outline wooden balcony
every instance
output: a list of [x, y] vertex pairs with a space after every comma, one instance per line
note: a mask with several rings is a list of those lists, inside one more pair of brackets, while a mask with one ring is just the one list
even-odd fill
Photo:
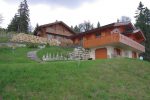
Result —
[[119, 45], [123, 47], [128, 47], [128, 48], [136, 50], [140, 52], [145, 52], [145, 47], [137, 42], [121, 34], [111, 34], [113, 35], [106, 36], [102, 36], [98, 38], [86, 40], [85, 38], [83, 42], [83, 47], [86, 48], [91, 48], [100, 46], [109, 45]]

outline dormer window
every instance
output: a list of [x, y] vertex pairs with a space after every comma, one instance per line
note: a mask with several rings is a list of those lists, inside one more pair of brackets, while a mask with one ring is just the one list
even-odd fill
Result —
[[97, 38], [101, 37], [101, 33], [97, 33], [95, 34], [96, 38]]

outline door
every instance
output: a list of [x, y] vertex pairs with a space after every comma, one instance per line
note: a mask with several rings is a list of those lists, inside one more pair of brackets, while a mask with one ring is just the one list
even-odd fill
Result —
[[106, 59], [107, 57], [107, 49], [105, 48], [99, 48], [101, 49], [96, 49], [95, 54], [95, 58], [98, 59]]
[[132, 58], [137, 58], [137, 56], [136, 52], [133, 51], [132, 54]]

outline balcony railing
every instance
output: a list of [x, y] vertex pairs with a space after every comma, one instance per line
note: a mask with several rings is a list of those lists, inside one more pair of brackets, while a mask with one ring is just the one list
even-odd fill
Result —
[[119, 34], [120, 36], [120, 42], [129, 46], [138, 50], [139, 50], [143, 52], [145, 52], [145, 47], [137, 42], [121, 34]]
[[145, 52], [145, 47], [137, 42], [121, 34], [110, 34], [112, 35], [105, 36], [99, 37], [101, 38], [90, 39], [88, 40], [84, 39], [83, 44], [84, 47], [86, 48], [90, 48], [94, 47], [101, 46], [109, 44], [117, 44], [115, 43], [120, 44], [124, 44], [139, 51], [144, 52]]

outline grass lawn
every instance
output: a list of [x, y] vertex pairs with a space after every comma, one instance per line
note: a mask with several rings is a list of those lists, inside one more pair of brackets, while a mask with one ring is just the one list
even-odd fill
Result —
[[0, 64], [6, 64], [19, 63], [23, 63], [34, 62], [32, 61], [31, 60], [27, 58], [27, 53], [28, 51], [32, 51], [34, 49], [26, 48], [17, 48], [13, 50], [12, 48], [2, 47], [0, 49]]
[[9, 41], [11, 40], [7, 37], [0, 37], [0, 43], [10, 42]]
[[[11, 50], [4, 48], [6, 49], [0, 49], [1, 53], [0, 54], [0, 96], [5, 100], [15, 100], [19, 99], [24, 100], [150, 100], [150, 64], [149, 62], [132, 59], [111, 59], [105, 60], [85, 61], [81, 61], [79, 67], [77, 61], [70, 61], [66, 62], [62, 61], [58, 62], [53, 62], [37, 63], [30, 60], [26, 58], [26, 52], [30, 50], [26, 48], [21, 48], [16, 50], [17, 54], [16, 53], [12, 56], [13, 55]], [[1, 58], [8, 58], [12, 58], [7, 61]]]

